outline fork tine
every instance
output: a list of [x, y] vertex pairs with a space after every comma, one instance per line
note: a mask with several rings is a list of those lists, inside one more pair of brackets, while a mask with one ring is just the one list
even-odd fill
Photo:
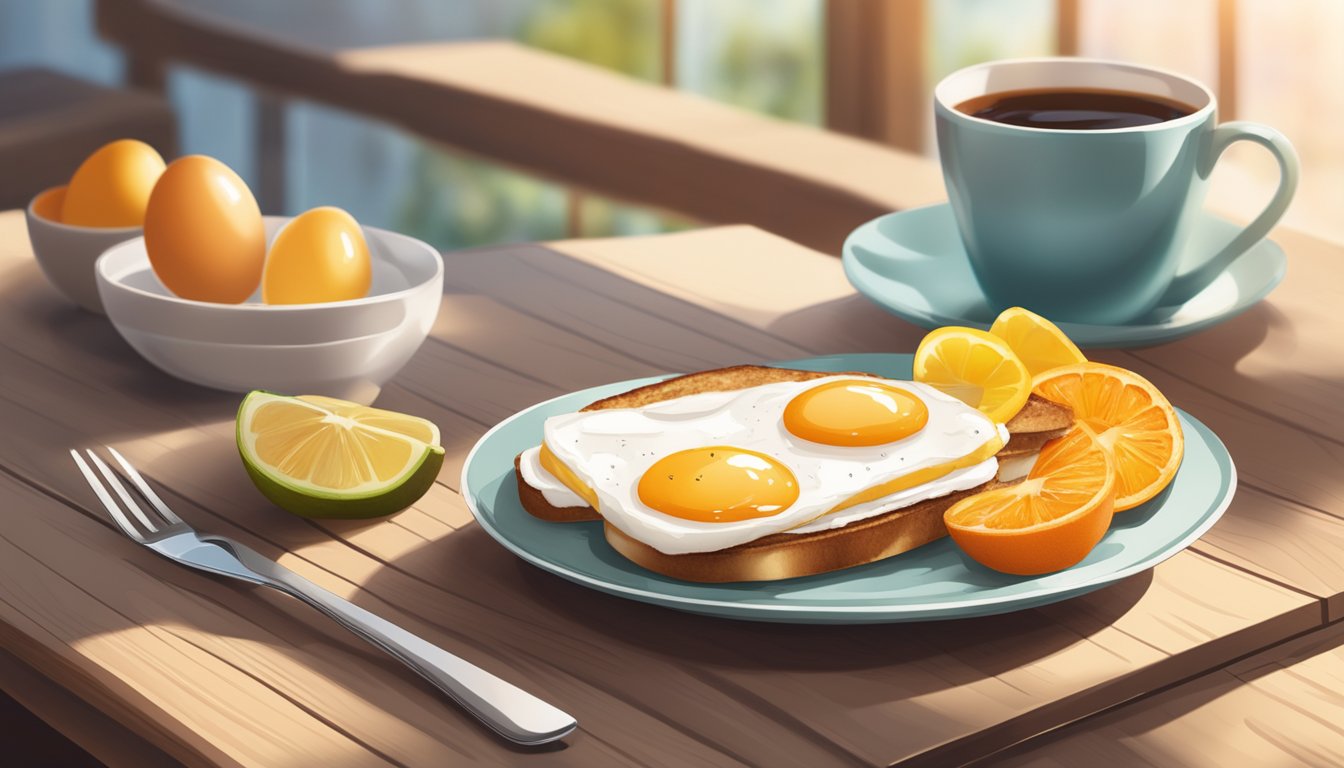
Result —
[[149, 533], [156, 533], [160, 526], [151, 521], [126, 488], [117, 474], [91, 449], [87, 449], [86, 453], [106, 479], [108, 483], [121, 499], [127, 508], [145, 527]]
[[182, 524], [183, 520], [176, 516], [154, 491], [144, 478], [122, 454], [111, 446], [104, 446], [108, 452], [112, 455], [126, 472], [129, 477], [143, 495], [168, 522], [175, 524]]
[[114, 521], [123, 532], [138, 542], [145, 543], [144, 537], [134, 526], [118, 506], [97, 476], [77, 451], [71, 449], [70, 453], [81, 472], [96, 495], [113, 517]]

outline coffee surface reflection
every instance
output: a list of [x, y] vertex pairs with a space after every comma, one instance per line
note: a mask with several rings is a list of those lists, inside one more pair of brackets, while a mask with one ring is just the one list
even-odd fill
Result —
[[1011, 91], [987, 94], [964, 101], [956, 106], [957, 111], [979, 118], [1010, 125], [1042, 129], [1067, 130], [1100, 130], [1129, 128], [1157, 124], [1189, 115], [1197, 110], [1192, 106], [1153, 95], [1123, 91], [1075, 89], [1038, 89]]

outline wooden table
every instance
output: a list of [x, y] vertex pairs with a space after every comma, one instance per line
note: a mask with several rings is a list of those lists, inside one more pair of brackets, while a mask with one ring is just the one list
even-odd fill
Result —
[[[231, 435], [238, 397], [174, 381], [134, 355], [103, 318], [77, 311], [46, 285], [32, 260], [19, 212], [0, 213], [0, 673], [0, 686], [109, 765], [552, 765], [949, 765], [982, 759], [1008, 747], [1017, 765], [1204, 764], [1337, 762], [1343, 753], [1344, 634], [1334, 622], [1344, 611], [1344, 366], [1335, 318], [1344, 248], [1286, 231], [1275, 233], [1292, 260], [1288, 278], [1269, 300], [1233, 321], [1184, 342], [1097, 357], [1136, 369], [1223, 437], [1238, 464], [1242, 484], [1226, 517], [1196, 545], [1154, 569], [1082, 598], [1015, 614], [954, 622], [855, 627], [762, 625], [691, 616], [598, 594], [526, 566], [476, 527], [455, 489], [467, 449], [493, 423], [532, 403], [577, 388], [632, 377], [821, 353], [912, 350], [921, 333], [854, 295], [835, 259], [751, 227], [734, 226], [653, 237], [500, 247], [448, 254], [446, 296], [431, 338], [377, 402], [436, 420], [449, 453], [438, 483], [415, 507], [385, 521], [309, 522], [272, 508], [246, 480]], [[566, 708], [582, 725], [564, 744], [538, 752], [506, 747], [405, 670], [288, 598], [185, 571], [134, 545], [115, 530], [69, 462], [68, 447], [110, 442], [142, 467], [189, 523], [242, 540], [306, 576]]]

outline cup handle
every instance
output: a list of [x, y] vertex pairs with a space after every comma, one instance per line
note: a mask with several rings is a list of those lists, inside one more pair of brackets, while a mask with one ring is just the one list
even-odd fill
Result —
[[1299, 159], [1290, 142], [1278, 131], [1266, 125], [1247, 121], [1231, 121], [1215, 127], [1201, 161], [1200, 174], [1207, 179], [1216, 163], [1228, 146], [1237, 141], [1246, 140], [1261, 145], [1276, 158], [1280, 171], [1280, 183], [1272, 198], [1261, 213], [1216, 254], [1205, 263], [1190, 271], [1176, 276], [1169, 291], [1164, 295], [1164, 301], [1186, 301], [1204, 289], [1238, 257], [1263, 238], [1284, 214], [1296, 190], [1299, 174]]

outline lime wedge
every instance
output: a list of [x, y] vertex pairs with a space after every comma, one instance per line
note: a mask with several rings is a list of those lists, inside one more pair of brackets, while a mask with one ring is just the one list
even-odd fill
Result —
[[259, 490], [278, 507], [304, 517], [371, 518], [403, 510], [419, 499], [432, 485], [445, 457], [436, 425], [420, 418], [321, 396], [290, 397], [254, 390], [242, 402], [236, 420], [236, 441], [246, 470]]

